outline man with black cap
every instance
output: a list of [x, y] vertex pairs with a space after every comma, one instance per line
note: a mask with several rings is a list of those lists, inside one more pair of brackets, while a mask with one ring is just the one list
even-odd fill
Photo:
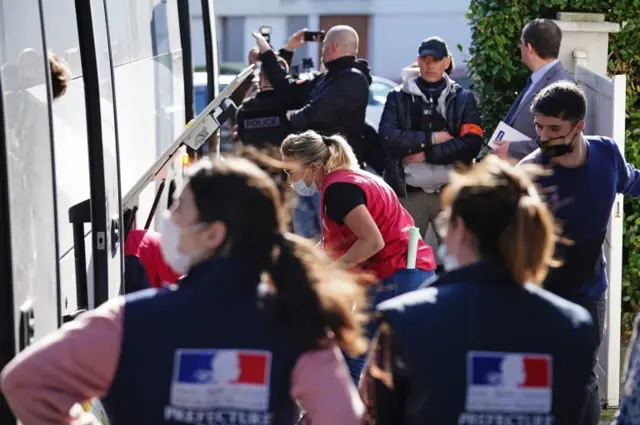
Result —
[[440, 190], [448, 181], [448, 175], [454, 163], [471, 163], [480, 151], [483, 143], [483, 132], [476, 102], [471, 92], [464, 89], [448, 77], [455, 66], [447, 44], [440, 37], [429, 37], [419, 45], [417, 66], [403, 69], [403, 85], [389, 93], [379, 127], [389, 158], [385, 173], [385, 179], [395, 191], [421, 231], [426, 232], [440, 211]]

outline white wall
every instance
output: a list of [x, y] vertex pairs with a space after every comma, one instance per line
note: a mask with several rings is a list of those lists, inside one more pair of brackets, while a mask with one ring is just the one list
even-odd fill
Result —
[[[450, 13], [412, 14], [392, 14], [372, 16], [370, 21], [369, 58], [373, 72], [376, 75], [393, 79], [398, 79], [401, 75], [401, 69], [416, 60], [418, 49], [421, 41], [430, 36], [438, 36], [443, 38], [447, 43], [452, 53], [457, 69], [464, 68], [463, 60], [468, 51], [471, 40], [470, 28], [463, 13], [458, 12]], [[464, 54], [459, 52], [456, 46], [458, 43], [462, 45]]]
[[[445, 2], [433, 0], [345, 0], [338, 1], [320, 0], [244, 0], [240, 1], [222, 0], [214, 0], [216, 12], [219, 16], [244, 16], [248, 13], [265, 16], [303, 15], [312, 14], [364, 14], [368, 15], [396, 13], [419, 14], [432, 14], [449, 13], [462, 11], [466, 12], [471, 0], [449, 0]], [[401, 26], [398, 31], [405, 28]]]
[[[436, 35], [442, 37], [448, 44], [453, 54], [457, 70], [465, 69], [464, 58], [471, 42], [470, 29], [465, 15], [468, 10], [470, 0], [452, 0], [437, 2], [433, 0], [348, 0], [334, 1], [300, 0], [246, 0], [240, 1], [214, 0], [217, 17], [228, 16], [246, 16], [245, 27], [246, 34], [242, 48], [246, 51], [255, 44], [249, 31], [258, 30], [261, 25], [269, 25], [273, 27], [272, 44], [277, 48], [283, 46], [289, 34], [285, 34], [286, 28], [286, 16], [305, 15], [310, 17], [310, 29], [316, 29], [319, 16], [338, 14], [360, 14], [369, 15], [368, 53], [372, 69], [375, 75], [396, 79], [400, 77], [402, 68], [415, 60], [420, 42], [424, 38]], [[463, 48], [463, 53], [459, 52], [456, 46], [459, 42]], [[219, 45], [223, 45], [219, 39]]]
[[[201, 17], [192, 17], [190, 26], [191, 31], [192, 59], [193, 66], [206, 65], [204, 37], [203, 21]], [[219, 46], [223, 45], [221, 40], [219, 39]]]

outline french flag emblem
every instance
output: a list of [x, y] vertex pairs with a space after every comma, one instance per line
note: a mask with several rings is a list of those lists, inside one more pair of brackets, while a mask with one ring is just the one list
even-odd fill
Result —
[[188, 349], [177, 350], [172, 391], [172, 405], [177, 406], [196, 408], [233, 408], [243, 410], [267, 410], [269, 401], [269, 383], [271, 363], [271, 353], [264, 351], [224, 349], [212, 350]]
[[467, 366], [467, 411], [488, 412], [548, 413], [551, 409], [552, 399], [552, 359], [550, 355], [544, 354], [537, 354], [475, 351], [468, 353]]

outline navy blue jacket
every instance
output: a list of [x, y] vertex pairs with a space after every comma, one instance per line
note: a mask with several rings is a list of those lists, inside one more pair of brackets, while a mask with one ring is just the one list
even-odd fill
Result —
[[547, 167], [553, 172], [549, 175], [540, 177], [538, 182], [544, 189], [549, 206], [552, 210], [556, 219], [561, 225], [564, 237], [575, 242], [570, 247], [558, 243], [556, 257], [563, 261], [563, 266], [551, 271], [545, 283], [545, 288], [563, 297], [580, 302], [599, 299], [607, 288], [606, 264], [602, 247], [616, 194], [621, 194], [637, 198], [640, 197], [640, 172], [632, 165], [626, 162], [615, 141], [607, 137], [594, 136], [587, 137], [588, 147], [588, 158], [585, 164], [576, 168], [566, 168], [552, 163], [549, 158], [538, 149], [521, 162], [538, 164]]
[[393, 424], [475, 424], [520, 423], [566, 425], [576, 425], [585, 400], [587, 380], [591, 369], [592, 342], [590, 317], [586, 310], [534, 285], [520, 286], [502, 269], [491, 263], [478, 263], [446, 274], [421, 289], [392, 299], [379, 305], [383, 321], [390, 325], [390, 332], [394, 389], [376, 391], [376, 403], [387, 408], [386, 412], [379, 408], [377, 425]]
[[274, 319], [256, 293], [261, 274], [247, 262], [224, 259], [214, 259], [195, 266], [181, 282], [178, 289], [150, 289], [127, 296], [124, 311], [123, 338], [119, 364], [109, 393], [103, 400], [111, 425], [208, 424], [293, 424], [298, 414], [296, 404], [290, 397], [290, 375], [300, 354], [290, 346], [292, 339]]

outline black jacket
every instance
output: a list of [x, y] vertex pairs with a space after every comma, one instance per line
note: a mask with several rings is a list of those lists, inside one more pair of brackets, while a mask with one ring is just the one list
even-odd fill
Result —
[[345, 137], [353, 149], [359, 161], [365, 162], [366, 148], [363, 136], [366, 112], [369, 96], [369, 86], [372, 81], [368, 64], [365, 60], [353, 57], [343, 57], [326, 64], [328, 71], [310, 80], [297, 80], [289, 75], [279, 66], [274, 51], [267, 51], [261, 55], [262, 66], [277, 94], [290, 109], [299, 109], [289, 118], [293, 127], [300, 131], [311, 129], [325, 135], [340, 134]]
[[[448, 80], [443, 116], [446, 122], [446, 129], [454, 138], [444, 143], [432, 145], [431, 140], [431, 132], [423, 129], [420, 122], [416, 122], [415, 109], [425, 105], [426, 100], [416, 83], [418, 76], [412, 75], [405, 79], [401, 87], [389, 92], [379, 127], [389, 159], [385, 171], [385, 179], [399, 196], [407, 196], [402, 158], [423, 151], [426, 155], [426, 162], [437, 165], [451, 165], [455, 163], [471, 163], [481, 150], [484, 141], [480, 117], [476, 102], [472, 93], [451, 80]], [[443, 129], [433, 129], [438, 132]]]
[[593, 324], [589, 313], [584, 309], [534, 285], [518, 285], [509, 274], [494, 263], [486, 261], [449, 272], [425, 287], [382, 303], [378, 308], [384, 321], [385, 339], [383, 346], [390, 347], [391, 359], [375, 344], [376, 364], [384, 366], [392, 375], [393, 388], [389, 388], [367, 373], [365, 380], [368, 390], [375, 387], [375, 405], [371, 406], [377, 425], [527, 423], [577, 425], [584, 407], [593, 351], [596, 345], [591, 336]]
[[245, 100], [236, 113], [236, 118], [238, 129], [238, 135], [241, 142], [246, 145], [250, 145], [261, 148], [268, 144], [279, 146], [286, 137], [293, 132], [293, 128], [286, 116], [287, 110], [278, 96], [272, 91], [263, 91], [258, 93], [253, 97]]

